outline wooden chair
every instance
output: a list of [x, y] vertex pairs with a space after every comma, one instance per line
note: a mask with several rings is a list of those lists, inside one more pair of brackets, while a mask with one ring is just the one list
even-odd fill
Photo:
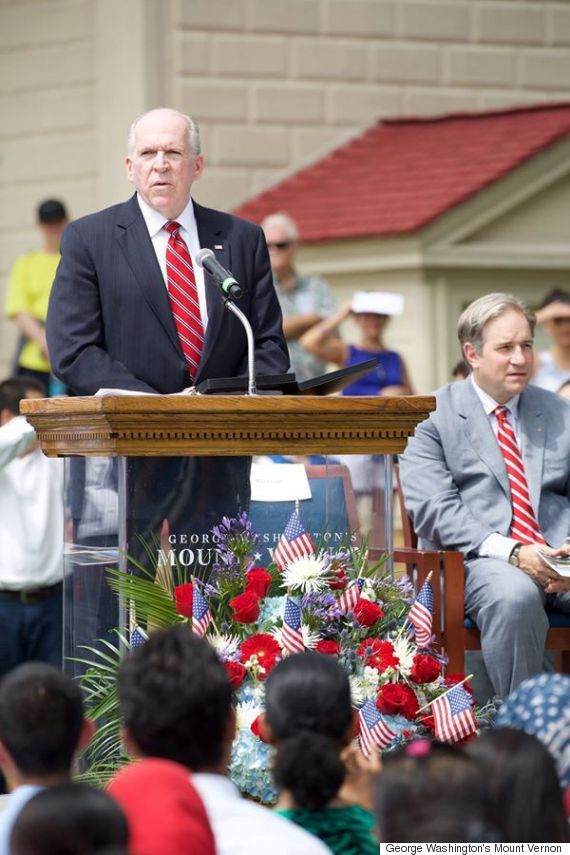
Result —
[[[463, 671], [465, 650], [481, 650], [480, 633], [475, 623], [464, 613], [464, 558], [462, 553], [457, 551], [426, 551], [417, 549], [417, 538], [410, 518], [406, 510], [397, 466], [395, 466], [398, 498], [400, 505], [405, 548], [394, 552], [394, 561], [404, 563], [420, 588], [431, 569], [433, 573], [431, 581], [434, 592], [434, 632], [438, 642], [449, 657], [448, 672]], [[547, 610], [550, 626], [547, 632], [545, 649], [555, 653], [557, 669], [565, 673], [570, 673], [570, 615], [557, 611]]]

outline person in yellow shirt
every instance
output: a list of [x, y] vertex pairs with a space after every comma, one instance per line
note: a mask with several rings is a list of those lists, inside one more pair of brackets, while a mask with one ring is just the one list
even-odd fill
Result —
[[14, 360], [13, 375], [18, 376], [31, 376], [43, 383], [47, 394], [50, 387], [50, 369], [45, 336], [45, 322], [50, 292], [60, 257], [60, 240], [68, 218], [64, 204], [60, 200], [50, 199], [41, 203], [37, 210], [38, 227], [42, 237], [42, 248], [19, 257], [13, 265], [9, 279], [6, 312], [8, 318], [15, 320], [20, 332], [20, 338]]

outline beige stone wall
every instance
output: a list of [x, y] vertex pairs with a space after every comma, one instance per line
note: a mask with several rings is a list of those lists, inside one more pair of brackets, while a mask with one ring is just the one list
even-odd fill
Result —
[[[192, 112], [201, 123], [208, 168], [196, 195], [203, 202], [228, 209], [298, 167], [315, 159], [381, 117], [498, 107], [515, 103], [565, 99], [570, 93], [570, 2], [513, 0], [207, 0], [0, 0], [0, 300], [3, 304], [6, 275], [14, 257], [36, 244], [32, 213], [38, 200], [53, 195], [64, 197], [75, 217], [124, 198], [129, 191], [121, 166], [126, 128], [132, 116], [162, 102]], [[0, 320], [0, 375], [5, 372], [15, 337], [10, 324]]]

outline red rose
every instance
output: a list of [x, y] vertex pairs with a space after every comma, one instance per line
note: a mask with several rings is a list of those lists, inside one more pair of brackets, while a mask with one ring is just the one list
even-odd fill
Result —
[[251, 732], [258, 738], [262, 739], [259, 723], [262, 714], [260, 713], [252, 723], [250, 727]]
[[371, 627], [382, 617], [384, 616], [384, 612], [379, 606], [364, 598], [360, 598], [353, 610], [353, 614], [361, 626]]
[[432, 732], [434, 731], [435, 723], [433, 715], [428, 713], [421, 716], [420, 719], [421, 724], [425, 727], [425, 729]]
[[377, 706], [382, 713], [387, 714], [400, 714], [410, 720], [415, 719], [419, 708], [419, 704], [413, 690], [409, 687], [402, 683], [388, 683], [381, 688], [378, 694]]
[[247, 673], [245, 667], [240, 662], [230, 661], [225, 661], [224, 663], [230, 682], [232, 690], [238, 689], [243, 681]]
[[340, 655], [341, 647], [339, 642], [332, 640], [322, 640], [317, 643], [315, 648], [317, 652], [324, 654], [331, 655]]
[[365, 659], [365, 665], [375, 668], [379, 673], [383, 673], [388, 667], [397, 667], [399, 664], [399, 659], [394, 653], [394, 649], [392, 643], [387, 641], [381, 641], [377, 639], [366, 639], [359, 643], [356, 654]]
[[340, 569], [334, 571], [334, 578], [329, 581], [329, 588], [332, 590], [344, 590], [347, 586], [348, 582], [348, 578], [344, 569]]
[[261, 633], [250, 637], [243, 642], [241, 646], [240, 658], [242, 663], [246, 663], [254, 655], [257, 659], [261, 669], [258, 676], [260, 680], [264, 680], [276, 663], [281, 654], [281, 649], [279, 645], [270, 634]]
[[230, 606], [233, 610], [232, 619], [239, 623], [248, 624], [256, 621], [260, 613], [259, 598], [257, 594], [252, 591], [247, 591], [230, 600]]
[[174, 596], [175, 607], [178, 613], [186, 617], [191, 618], [192, 616], [193, 602], [193, 583], [185, 583], [174, 588], [173, 592]]
[[430, 683], [436, 680], [439, 676], [441, 672], [441, 668], [439, 662], [432, 656], [421, 654], [414, 655], [412, 670], [411, 668], [410, 678], [413, 682], [420, 683]]
[[246, 579], [246, 592], [251, 591], [255, 593], [258, 597], [263, 598], [267, 595], [272, 582], [272, 576], [268, 571], [262, 568], [253, 568], [247, 572], [245, 579]]

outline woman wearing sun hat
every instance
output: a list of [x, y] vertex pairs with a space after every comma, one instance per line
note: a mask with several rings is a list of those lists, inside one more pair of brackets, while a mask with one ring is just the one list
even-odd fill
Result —
[[532, 380], [533, 384], [552, 391], [557, 392], [564, 383], [570, 379], [570, 292], [562, 290], [553, 290], [547, 294], [536, 314], [537, 322], [542, 324], [553, 340], [553, 344], [548, 350], [540, 351], [536, 357], [535, 372]]
[[[383, 340], [383, 334], [390, 317], [402, 313], [404, 302], [400, 295], [387, 292], [356, 292], [351, 302], [345, 304], [340, 311], [313, 327], [299, 339], [299, 344], [319, 359], [345, 368], [376, 356], [378, 366], [371, 372], [345, 388], [342, 395], [406, 395], [414, 394], [406, 366], [399, 353], [386, 349]], [[335, 335], [336, 328], [350, 316], [354, 317], [360, 331], [359, 345], [349, 345]]]

